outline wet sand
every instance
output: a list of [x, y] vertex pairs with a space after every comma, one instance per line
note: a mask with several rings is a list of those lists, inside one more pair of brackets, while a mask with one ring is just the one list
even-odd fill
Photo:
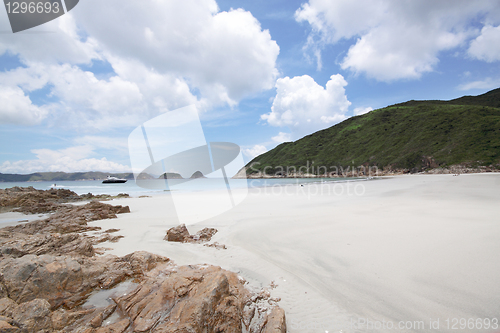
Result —
[[[167, 256], [179, 264], [209, 263], [237, 272], [248, 281], [250, 287], [268, 287], [273, 282], [272, 296], [281, 298], [280, 306], [286, 311], [289, 332], [367, 332], [371, 323], [375, 331], [457, 332], [452, 327], [455, 319], [469, 319], [500, 318], [500, 178], [500, 174], [474, 174], [470, 175], [409, 175], [352, 183], [293, 186], [251, 189], [246, 199], [235, 208], [203, 222], [187, 225], [191, 234], [204, 227], [216, 227], [219, 231], [212, 240], [227, 246], [226, 251], [195, 244], [170, 243], [163, 240], [166, 230], [178, 224], [172, 201], [168, 195], [114, 200], [107, 203], [129, 205], [132, 213], [121, 215], [116, 219], [91, 222], [104, 229], [116, 228], [126, 237], [117, 242], [102, 245], [114, 249], [106, 252], [121, 256], [140, 249]], [[490, 324], [490, 329], [459, 329], [460, 332], [491, 332], [500, 331]]]

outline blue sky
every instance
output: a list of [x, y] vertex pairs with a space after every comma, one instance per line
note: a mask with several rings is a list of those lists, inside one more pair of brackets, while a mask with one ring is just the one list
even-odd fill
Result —
[[412, 99], [451, 99], [466, 95], [476, 95], [500, 87], [500, 7], [496, 1], [444, 0], [440, 1], [358, 0], [265, 1], [261, 0], [202, 0], [147, 2], [115, 0], [82, 0], [71, 12], [55, 20], [23, 32], [12, 34], [5, 11], [0, 9], [0, 173], [30, 173], [40, 171], [131, 171], [126, 139], [133, 129], [160, 114], [193, 104], [198, 108], [207, 141], [228, 141], [241, 145], [246, 161], [284, 141], [290, 141], [335, 124], [354, 115]]

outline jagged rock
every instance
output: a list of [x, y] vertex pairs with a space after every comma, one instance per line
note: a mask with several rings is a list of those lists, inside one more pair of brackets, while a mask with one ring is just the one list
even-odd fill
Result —
[[124, 319], [116, 323], [103, 327], [100, 328], [95, 331], [95, 333], [120, 333], [125, 332], [125, 330], [129, 327], [130, 323], [128, 319]]
[[182, 242], [197, 243], [210, 241], [213, 235], [217, 233], [217, 229], [213, 228], [205, 228], [199, 231], [195, 235], [190, 235], [189, 232], [184, 224], [171, 228], [167, 231], [167, 235], [164, 238], [164, 240], [175, 242]]
[[[183, 266], [172, 270], [172, 266], [163, 266], [148, 273], [143, 283], [128, 295], [119, 297], [114, 299], [123, 313], [129, 317], [133, 324], [134, 330], [138, 332], [146, 332], [153, 328], [155, 332], [241, 332], [244, 321], [243, 310], [246, 303], [250, 302], [250, 293], [244, 287], [237, 275], [213, 266]], [[262, 327], [266, 327], [266, 321], [262, 321]], [[275, 314], [277, 321], [280, 313]]]
[[[99, 242], [118, 240], [121, 236], [110, 236], [111, 230], [98, 236], [89, 236], [81, 232], [100, 229], [86, 225], [88, 221], [115, 217], [117, 213], [130, 212], [128, 207], [106, 205], [98, 202], [91, 202], [84, 206], [61, 205], [57, 202], [57, 212], [46, 219], [0, 229], [0, 332], [46, 332], [106, 333], [117, 332], [240, 332], [244, 329], [248, 332], [286, 332], [284, 314], [266, 292], [254, 295], [244, 288], [243, 281], [235, 274], [213, 266], [175, 266], [168, 258], [141, 251], [122, 257], [110, 255], [96, 257], [93, 246]], [[113, 296], [113, 303], [102, 307], [82, 306], [89, 296], [104, 289], [110, 289], [124, 281], [135, 290]], [[171, 234], [185, 242], [201, 242], [210, 240], [217, 230], [212, 228], [205, 228], [192, 236], [183, 225]], [[17, 189], [11, 192], [21, 195], [32, 190]], [[71, 196], [69, 192], [61, 192], [60, 196], [66, 195]]]
[[13, 313], [18, 304], [11, 299], [6, 297], [0, 299], [0, 316], [10, 317], [12, 318], [13, 317]]
[[265, 327], [262, 333], [286, 333], [286, 324], [285, 313], [283, 309], [278, 307], [274, 307], [271, 311], [267, 318], [267, 322]]
[[100, 230], [100, 228], [88, 226], [87, 222], [104, 219], [117, 218], [116, 214], [131, 212], [128, 206], [113, 206], [98, 202], [91, 202], [83, 206], [61, 206], [58, 211], [45, 220], [38, 220], [14, 226], [4, 228], [3, 230], [9, 232], [16, 232], [33, 235], [43, 233], [58, 233], [63, 234], [67, 233]]
[[5, 333], [15, 333], [20, 332], [20, 329], [18, 327], [11, 325], [12, 320], [10, 320], [7, 318], [6, 318], [7, 320], [2, 320], [0, 317], [0, 332]]
[[34, 214], [45, 213], [54, 211], [59, 207], [59, 203], [64, 202], [77, 201], [82, 199], [75, 192], [65, 189], [36, 190], [32, 187], [14, 187], [8, 189], [0, 190], [0, 207], [17, 207], [16, 211]]
[[90, 314], [94, 313], [94, 309], [90, 309], [73, 311], [69, 311], [62, 308], [60, 308], [53, 312], [51, 316], [52, 324], [54, 330], [61, 330]]
[[104, 195], [94, 195], [90, 193], [80, 196], [74, 192], [67, 189], [60, 189], [38, 190], [31, 187], [14, 187], [7, 189], [0, 189], [0, 207], [7, 207], [14, 211], [30, 214], [50, 213], [58, 210], [62, 207], [61, 203], [74, 202], [85, 200], [109, 200], [113, 198], [122, 198], [129, 197], [129, 195], [124, 193], [119, 194], [116, 196]]
[[63, 234], [56, 233], [54, 234], [27, 235], [19, 233], [8, 233], [0, 232], [0, 257], [20, 257], [29, 254], [34, 254], [38, 255], [47, 254], [57, 254], [82, 255], [87, 257], [91, 257], [95, 254], [92, 241], [80, 234], [75, 233]]
[[27, 332], [43, 332], [41, 331], [52, 329], [52, 321], [50, 315], [51, 313], [50, 308], [50, 304], [44, 299], [38, 299], [38, 298], [31, 301], [22, 303], [15, 309], [13, 317], [14, 321], [20, 324], [23, 330]]
[[214, 234], [215, 235], [216, 234], [218, 230], [214, 228], [203, 228], [202, 230], [198, 231], [195, 235], [191, 235], [190, 237], [193, 242], [205, 242], [210, 241]]
[[184, 242], [184, 241], [189, 235], [189, 233], [184, 223], [180, 225], [172, 228], [167, 231], [167, 234], [164, 239], [168, 241], [175, 242]]

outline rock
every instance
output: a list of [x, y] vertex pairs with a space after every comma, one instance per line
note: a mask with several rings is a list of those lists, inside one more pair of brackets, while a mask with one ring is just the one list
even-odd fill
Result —
[[[7, 189], [0, 189], [0, 207], [8, 207], [12, 210], [29, 214], [37, 214], [54, 212], [65, 206], [60, 203], [74, 202], [91, 199], [96, 200], [108, 200], [114, 198], [121, 198], [128, 197], [130, 195], [122, 193], [116, 196], [105, 195], [99, 195], [95, 196], [90, 193], [85, 195], [80, 196], [74, 192], [67, 189], [36, 190], [32, 187], [15, 187]], [[123, 206], [122, 211], [117, 211], [116, 214], [129, 212]]]
[[167, 234], [164, 239], [168, 241], [175, 242], [184, 242], [184, 241], [188, 236], [189, 238], [189, 233], [184, 223], [180, 225], [172, 228], [167, 231]]
[[61, 256], [43, 255], [39, 256], [27, 255], [16, 259], [9, 258], [0, 262], [0, 269], [3, 273], [4, 283], [9, 293], [11, 299], [19, 303], [28, 301], [38, 298], [45, 298], [54, 309], [62, 305], [69, 309], [73, 308], [83, 302], [91, 291], [97, 288], [107, 289], [126, 279], [136, 275], [129, 263], [115, 256], [107, 256], [87, 259], [81, 258], [72, 258], [68, 256]]
[[13, 315], [15, 308], [19, 305], [11, 299], [6, 297], [3, 297], [5, 298], [0, 299], [0, 316], [11, 317], [13, 317]]
[[218, 250], [223, 249], [227, 249], [227, 248], [224, 244], [220, 244], [217, 242], [213, 242], [215, 243], [208, 244], [204, 244], [204, 246], [208, 247], [212, 247], [218, 249]]
[[18, 327], [14, 326], [12, 326], [9, 322], [4, 320], [0, 320], [0, 332], [3, 333], [16, 333], [21, 331]]
[[78, 201], [80, 198], [76, 193], [66, 189], [37, 190], [32, 187], [14, 187], [0, 191], [0, 207], [17, 207], [16, 211], [34, 214], [45, 213], [54, 211], [59, 207], [59, 203], [64, 202]]
[[271, 312], [268, 316], [267, 321], [267, 323], [262, 333], [286, 333], [286, 322], [285, 313], [283, 309], [278, 307], [274, 307]]
[[24, 331], [29, 332], [40, 332], [44, 330], [52, 329], [52, 321], [50, 316], [51, 312], [50, 309], [50, 305], [47, 300], [38, 298], [31, 301], [20, 304], [15, 310], [13, 318], [15, 322], [19, 323]]
[[67, 327], [77, 321], [89, 315], [94, 313], [93, 309], [70, 311], [60, 308], [52, 313], [51, 318], [54, 330], [61, 330]]
[[10, 233], [15, 232], [27, 234], [31, 235], [43, 233], [59, 233], [61, 234], [97, 230], [101, 228], [88, 226], [87, 222], [104, 219], [117, 218], [116, 214], [131, 212], [128, 206], [113, 206], [98, 202], [91, 202], [83, 206], [62, 206], [58, 208], [58, 211], [45, 220], [38, 220], [14, 226], [3, 228], [2, 230]]
[[206, 178], [201, 171], [196, 171], [195, 174], [194, 172], [190, 178], [193, 179], [202, 178]]
[[218, 230], [214, 228], [204, 228], [196, 233], [196, 234], [189, 237], [195, 242], [206, 242], [211, 240], [212, 236], [216, 234]]
[[167, 231], [167, 235], [165, 236], [164, 240], [175, 242], [181, 242], [198, 243], [210, 241], [213, 235], [217, 233], [217, 229], [213, 228], [205, 228], [199, 231], [195, 235], [190, 235], [189, 232], [184, 224], [172, 228]]
[[102, 313], [98, 313], [89, 323], [91, 327], [96, 328], [100, 327], [101, 326], [103, 321], [103, 317]]
[[[111, 255], [97, 256], [93, 245], [103, 241], [117, 241], [121, 236], [111, 236], [112, 229], [98, 236], [87, 235], [82, 232], [101, 229], [86, 224], [91, 221], [107, 218], [115, 218], [118, 213], [130, 212], [129, 207], [113, 206], [93, 201], [83, 206], [63, 205], [56, 201], [65, 196], [72, 198], [71, 191], [40, 193], [36, 190], [17, 188], [9, 192], [8, 198], [17, 198], [24, 203], [34, 201], [24, 194], [41, 195], [39, 203], [52, 197], [58, 210], [48, 218], [19, 225], [0, 229], [0, 332], [55, 332], [97, 333], [126, 332], [231, 332], [284, 332], [285, 327], [284, 312], [278, 308], [269, 293], [251, 294], [244, 286], [244, 282], [235, 274], [217, 267], [205, 265], [176, 267], [168, 258], [142, 251], [119, 257]], [[205, 228], [191, 236], [184, 225], [168, 230], [166, 238], [178, 241], [198, 243], [210, 240], [217, 230], [213, 228]], [[113, 302], [105, 306], [94, 307], [85, 303], [89, 296], [114, 287], [125, 281], [131, 289], [112, 296]]]
[[125, 331], [130, 325], [130, 323], [128, 319], [124, 319], [116, 323], [103, 327], [100, 328], [95, 331], [95, 333], [121, 333]]
[[[225, 271], [218, 267], [183, 266], [174, 271], [164, 266], [163, 269], [151, 271], [144, 282], [133, 293], [114, 299], [122, 311], [134, 319], [133, 324], [136, 331], [142, 332], [147, 331], [154, 327], [156, 332], [203, 332], [220, 332], [241, 331], [242, 310], [248, 294], [234, 273]], [[168, 278], [163, 277], [168, 273]], [[162, 313], [169, 314], [165, 317]]]
[[42, 255], [43, 254], [59, 254], [81, 255], [89, 257], [94, 255], [93, 241], [78, 233], [58, 234], [60, 233], [50, 234], [28, 235], [17, 233], [11, 233], [5, 234], [0, 232], [0, 257], [19, 257], [30, 254]]

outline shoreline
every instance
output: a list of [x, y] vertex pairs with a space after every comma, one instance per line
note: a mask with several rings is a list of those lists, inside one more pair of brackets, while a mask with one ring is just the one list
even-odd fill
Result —
[[[330, 331], [349, 329], [350, 322], [365, 318], [377, 321], [390, 321], [439, 318], [491, 316], [500, 314], [500, 296], [500, 287], [493, 282], [500, 273], [500, 264], [495, 258], [500, 251], [497, 240], [500, 235], [500, 226], [497, 220], [500, 178], [497, 172], [456, 177], [449, 175], [420, 175], [383, 177], [383, 182], [358, 182], [365, 187], [364, 195], [312, 192], [313, 183], [305, 184], [303, 192], [295, 185], [296, 192], [264, 193], [256, 188], [249, 189], [249, 195], [241, 205], [214, 218], [187, 226], [191, 234], [207, 226], [220, 230], [211, 240], [227, 246], [227, 250], [208, 248], [198, 244], [176, 244], [163, 241], [166, 230], [177, 225], [171, 203], [160, 198], [120, 199], [108, 203], [130, 205], [131, 214], [112, 220], [102, 220], [91, 223], [102, 228], [118, 228], [125, 237], [117, 243], [102, 245], [114, 249], [106, 253], [121, 255], [139, 249], [169, 257], [179, 264], [205, 263], [220, 266], [243, 276], [255, 288], [277, 285], [270, 293], [282, 300], [278, 303], [286, 312], [289, 332], [318, 332], [307, 327], [320, 327]], [[346, 189], [348, 183], [329, 183], [325, 187]]]
[[[342, 181], [279, 185], [249, 188], [248, 198], [233, 209], [205, 221], [186, 225], [191, 235], [207, 226], [219, 229], [211, 241], [226, 245], [226, 250], [195, 244], [166, 242], [163, 238], [168, 229], [178, 225], [172, 198], [168, 195], [114, 199], [103, 203], [130, 206], [131, 214], [119, 214], [117, 219], [98, 220], [88, 223], [103, 229], [121, 229], [116, 233], [125, 237], [116, 242], [99, 243], [99, 247], [109, 248], [103, 253], [122, 257], [136, 251], [145, 251], [170, 258], [178, 265], [209, 264], [234, 272], [245, 279], [250, 290], [269, 289], [272, 297], [281, 300], [278, 305], [286, 311], [288, 332], [314, 332], [323, 331], [363, 332], [359, 321], [392, 322], [411, 320], [440, 320], [442, 326], [446, 318], [494, 318], [500, 311], [500, 292], [500, 287], [493, 282], [500, 273], [500, 263], [495, 258], [500, 251], [500, 225], [496, 206], [500, 199], [500, 173], [479, 173], [456, 176], [437, 174], [415, 174], [373, 178], [384, 181]], [[441, 326], [439, 331], [452, 332]], [[436, 332], [430, 328], [418, 331]], [[88, 235], [100, 234], [89, 230]], [[355, 186], [363, 191], [354, 192]]]

